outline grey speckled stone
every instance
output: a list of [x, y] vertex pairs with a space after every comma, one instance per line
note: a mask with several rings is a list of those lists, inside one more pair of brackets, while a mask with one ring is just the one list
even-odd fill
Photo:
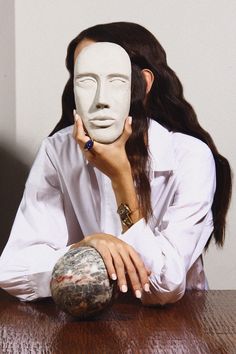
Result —
[[93, 247], [82, 247], [81, 248], [69, 250], [64, 256], [59, 259], [54, 268], [52, 273], [51, 288], [52, 296], [55, 302], [61, 309], [70, 314], [82, 318], [89, 317], [97, 314], [105, 309], [112, 301], [116, 292], [116, 284], [109, 277], [105, 265], [101, 256]]

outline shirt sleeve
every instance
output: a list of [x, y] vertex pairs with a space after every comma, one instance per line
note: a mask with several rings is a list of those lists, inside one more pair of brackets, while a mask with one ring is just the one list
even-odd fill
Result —
[[175, 172], [177, 177], [176, 186], [173, 201], [166, 210], [160, 223], [152, 227], [142, 219], [137, 222], [127, 231], [118, 237], [131, 245], [140, 255], [143, 260], [146, 267], [151, 270], [150, 281], [150, 293], [143, 292], [142, 299], [143, 304], [149, 305], [171, 303], [176, 301], [182, 297], [185, 291], [186, 275], [191, 266], [201, 254], [213, 230], [213, 225], [211, 208], [213, 201], [216, 181], [215, 172], [215, 165], [213, 156], [207, 145], [201, 143], [200, 148], [184, 157]]
[[70, 248], [67, 246], [68, 236], [67, 226], [63, 209], [63, 200], [56, 170], [50, 158], [47, 149], [46, 139], [42, 144], [31, 170], [26, 184], [25, 189], [12, 229], [9, 239], [0, 259], [0, 287], [22, 300], [29, 301], [44, 297], [51, 296], [50, 287], [50, 280], [53, 267], [59, 258]]

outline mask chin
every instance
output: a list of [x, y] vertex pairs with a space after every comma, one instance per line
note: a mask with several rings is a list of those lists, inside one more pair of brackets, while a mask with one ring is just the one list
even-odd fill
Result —
[[109, 133], [107, 130], [106, 134], [104, 131], [98, 132], [98, 131], [96, 132], [91, 132], [91, 134], [89, 136], [94, 140], [100, 143], [104, 144], [108, 144], [112, 143], [118, 139], [122, 133], [122, 130], [121, 132], [119, 131]]

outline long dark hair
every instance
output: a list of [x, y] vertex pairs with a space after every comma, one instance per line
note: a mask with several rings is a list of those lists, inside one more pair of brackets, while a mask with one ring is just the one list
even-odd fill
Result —
[[[132, 82], [131, 105], [130, 113], [133, 118], [133, 132], [126, 145], [127, 155], [130, 161], [141, 209], [146, 221], [152, 213], [150, 198], [151, 189], [147, 172], [148, 156], [148, 148], [145, 143], [145, 138], [148, 128], [148, 116], [158, 122], [171, 131], [184, 133], [197, 138], [206, 143], [212, 151], [216, 167], [216, 190], [212, 207], [214, 227], [213, 233], [216, 243], [220, 246], [224, 244], [226, 216], [230, 201], [232, 188], [231, 171], [227, 159], [220, 155], [209, 133], [200, 126], [193, 108], [184, 98], [182, 85], [175, 73], [167, 64], [166, 53], [155, 37], [146, 29], [138, 24], [126, 22], [110, 23], [97, 25], [83, 31], [75, 38], [71, 42], [68, 47], [66, 61], [66, 66], [70, 75], [62, 96], [62, 117], [50, 135], [67, 126], [73, 124], [73, 110], [75, 106], [73, 87], [74, 55], [77, 45], [84, 39], [89, 39], [98, 42], [113, 42], [119, 44], [126, 50], [130, 57], [132, 65]], [[145, 101], [145, 94], [146, 90], [145, 83], [141, 70], [145, 68], [152, 71], [155, 78], [151, 89]], [[212, 236], [212, 234], [206, 246], [207, 247]]]

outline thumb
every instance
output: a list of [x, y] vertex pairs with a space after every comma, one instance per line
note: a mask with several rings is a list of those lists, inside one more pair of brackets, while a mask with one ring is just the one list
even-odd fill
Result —
[[121, 136], [121, 139], [123, 143], [127, 143], [126, 142], [129, 138], [132, 133], [132, 117], [130, 116], [128, 116], [125, 121], [124, 128], [123, 132]]

